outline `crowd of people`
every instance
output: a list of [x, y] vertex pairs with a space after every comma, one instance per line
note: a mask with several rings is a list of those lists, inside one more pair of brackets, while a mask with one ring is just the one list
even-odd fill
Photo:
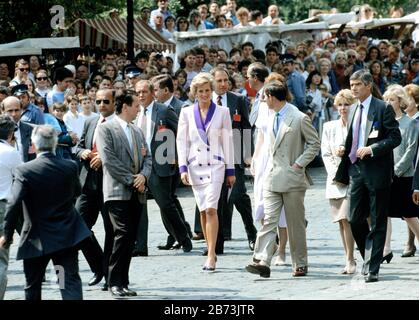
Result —
[[[402, 218], [407, 222], [408, 238], [403, 257], [413, 256], [416, 250], [414, 239], [419, 239], [419, 172], [416, 168], [419, 131], [419, 49], [412, 39], [386, 41], [365, 35], [346, 34], [336, 39], [308, 40], [283, 47], [277, 42], [268, 43], [265, 48], [255, 48], [253, 42], [246, 42], [228, 52], [223, 49], [201, 45], [182, 52], [177, 71], [173, 59], [161, 52], [140, 50], [130, 62], [123, 51], [107, 51], [93, 61], [85, 56], [52, 67], [36, 56], [16, 60], [12, 74], [6, 62], [0, 61], [0, 297], [5, 293], [9, 249], [15, 229], [21, 236], [17, 259], [23, 259], [26, 280], [25, 293], [27, 299], [41, 299], [42, 280], [49, 260], [65, 267], [66, 275], [61, 291], [63, 299], [82, 299], [76, 252], [81, 249], [94, 275], [88, 284], [92, 287], [105, 279], [103, 287], [115, 297], [135, 296], [136, 292], [128, 288], [131, 257], [148, 255], [148, 221], [147, 202], [155, 199], [168, 240], [157, 249], [192, 251], [194, 240], [205, 239], [203, 272], [214, 272], [218, 256], [224, 253], [224, 241], [230, 240], [234, 206], [242, 217], [253, 258], [246, 271], [269, 278], [272, 257], [277, 255], [274, 265], [284, 265], [288, 241], [294, 277], [306, 276], [308, 268], [304, 195], [312, 180], [305, 168], [314, 163], [324, 163], [327, 173], [326, 197], [330, 202], [332, 221], [338, 223], [345, 255], [344, 275], [356, 272], [355, 243], [364, 259], [363, 270], [366, 282], [378, 281], [380, 263], [391, 260], [391, 218]], [[143, 7], [144, 18], [159, 28], [163, 20], [168, 30], [185, 31], [230, 23], [237, 27], [263, 23], [280, 23], [278, 6], [270, 6], [266, 17], [244, 8], [235, 11], [235, 1], [228, 0], [223, 14], [218, 14], [218, 4], [203, 5], [192, 11], [190, 19], [175, 17], [167, 9], [167, 0], [159, 0], [155, 11]], [[187, 221], [175, 191], [180, 184], [191, 185], [196, 202], [194, 228]], [[105, 240], [102, 248], [92, 230], [100, 213], [104, 220]], [[246, 168], [253, 174], [254, 196], [253, 202], [246, 190]], [[57, 195], [42, 203], [40, 193]], [[181, 29], [185, 23], [190, 29]]]

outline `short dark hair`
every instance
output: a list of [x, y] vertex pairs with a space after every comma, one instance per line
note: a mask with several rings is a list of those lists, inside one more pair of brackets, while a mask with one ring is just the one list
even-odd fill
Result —
[[288, 93], [288, 89], [286, 83], [284, 83], [277, 81], [272, 81], [265, 85], [265, 95], [272, 96], [279, 100], [280, 101], [286, 101], [287, 99]]
[[135, 64], [138, 60], [142, 59], [146, 59], [148, 62], [150, 54], [148, 51], [143, 50], [137, 54], [134, 59]]
[[155, 87], [159, 87], [161, 89], [167, 88], [169, 91], [169, 92], [173, 93], [174, 91], [174, 87], [172, 77], [169, 75], [160, 75], [153, 78], [152, 81], [154, 83]]
[[68, 69], [64, 67], [60, 67], [55, 70], [55, 76], [54, 78], [56, 82], [58, 81], [62, 81], [66, 78], [73, 78], [73, 72]]
[[267, 67], [261, 63], [255, 62], [250, 65], [249, 68], [251, 71], [251, 75], [257, 78], [259, 81], [264, 82], [266, 77], [270, 76], [269, 75], [269, 71]]
[[136, 93], [131, 90], [123, 90], [123, 92], [119, 95], [115, 97], [115, 110], [116, 114], [121, 114], [122, 110], [124, 104], [131, 106], [134, 101], [134, 96], [135, 94]]
[[13, 133], [16, 127], [16, 125], [12, 118], [8, 115], [5, 114], [1, 115], [0, 116], [0, 139], [3, 140], [7, 140], [11, 133], [12, 134]]
[[249, 46], [253, 48], [251, 49], [254, 49], [254, 45], [253, 43], [248, 41], [249, 42], [246, 42], [241, 45], [241, 49], [243, 50], [243, 48]]

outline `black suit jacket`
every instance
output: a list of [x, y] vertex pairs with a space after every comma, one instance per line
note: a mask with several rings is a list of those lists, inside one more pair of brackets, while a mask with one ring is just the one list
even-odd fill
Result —
[[154, 102], [152, 117], [153, 126], [150, 146], [152, 161], [153, 172], [157, 174], [158, 176], [163, 177], [171, 176], [177, 173], [176, 157], [176, 138], [178, 121], [178, 117], [173, 108], [160, 103]]
[[[251, 157], [251, 125], [249, 121], [249, 103], [246, 97], [232, 92], [227, 92], [227, 105], [230, 110], [230, 114], [232, 122], [233, 135], [234, 149], [234, 160], [235, 165], [244, 168], [244, 157]], [[237, 114], [238, 116], [234, 116]]]
[[[374, 156], [366, 156], [363, 160], [357, 159], [366, 183], [377, 189], [386, 188], [390, 186], [392, 181], [394, 164], [393, 155], [393, 149], [397, 147], [401, 142], [401, 135], [393, 108], [389, 105], [378, 99], [372, 97], [369, 109], [366, 127], [365, 137], [366, 141], [365, 146], [370, 146]], [[334, 181], [349, 185], [349, 167], [351, 163], [349, 158], [352, 142], [352, 130], [354, 117], [357, 108], [353, 109], [348, 119], [350, 124], [345, 144], [345, 153], [339, 166]], [[369, 137], [373, 130], [378, 130], [378, 135], [374, 138]]]
[[34, 153], [29, 154], [29, 150], [32, 143], [31, 142], [31, 136], [33, 128], [31, 125], [21, 121], [19, 123], [19, 128], [21, 139], [21, 143], [23, 150], [23, 162], [27, 162], [34, 159], [37, 155]]
[[80, 160], [81, 166], [80, 176], [79, 176], [82, 189], [88, 188], [88, 189], [93, 191], [96, 190], [101, 189], [103, 173], [102, 168], [96, 171], [90, 168], [90, 160], [82, 160], [81, 155], [86, 149], [93, 150], [93, 141], [94, 133], [100, 118], [99, 116], [93, 118], [89, 119], [85, 122], [83, 132], [79, 143], [76, 148], [76, 157]]
[[413, 180], [412, 190], [419, 190], [419, 170], [417, 165], [415, 171], [414, 175]]
[[20, 215], [20, 206], [23, 202], [24, 212], [24, 223], [21, 234], [20, 242], [17, 254], [17, 259], [27, 259], [47, 255], [68, 248], [73, 247], [92, 234], [74, 207], [74, 200], [80, 193], [81, 188], [78, 178], [78, 166], [74, 161], [61, 159], [50, 153], [41, 155], [34, 160], [16, 167], [15, 178], [12, 189], [12, 200], [7, 204], [4, 226], [4, 234], [7, 242], [10, 243]]

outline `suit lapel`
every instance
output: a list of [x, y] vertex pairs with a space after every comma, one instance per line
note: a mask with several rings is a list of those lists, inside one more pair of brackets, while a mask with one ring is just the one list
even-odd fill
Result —
[[[292, 114], [292, 110], [290, 108], [286, 113], [284, 117], [281, 122], [278, 134], [277, 134], [274, 145], [274, 151], [277, 147], [278, 148], [284, 137], [286, 132], [290, 129], [290, 126], [293, 120]], [[275, 115], [272, 122], [272, 129], [273, 127], [273, 121], [275, 121]], [[273, 137], [273, 130], [271, 130], [271, 133]]]
[[216, 111], [217, 106], [213, 103], [211, 103], [211, 104], [208, 111], [207, 116], [205, 120], [205, 129], [207, 133], [211, 125], [214, 118]]
[[118, 122], [117, 120], [116, 120], [112, 122], [113, 126], [115, 129], [116, 135], [118, 135], [121, 140], [122, 138], [122, 143], [125, 148], [128, 152], [132, 160], [134, 161], [134, 156], [129, 144], [129, 142], [121, 126]]
[[155, 133], [155, 127], [158, 117], [159, 108], [156, 102], [154, 102], [153, 109], [152, 108], [151, 123], [151, 135], [152, 133], [151, 141], [153, 141]]
[[97, 121], [92, 121], [89, 130], [88, 129], [86, 139], [86, 143], [85, 147], [91, 149], [93, 148], [93, 142], [94, 134], [99, 123], [100, 117], [100, 116], [95, 120]]
[[366, 125], [365, 131], [364, 142], [364, 146], [367, 146], [367, 141], [373, 124], [375, 113], [375, 105], [372, 98], [369, 108]]

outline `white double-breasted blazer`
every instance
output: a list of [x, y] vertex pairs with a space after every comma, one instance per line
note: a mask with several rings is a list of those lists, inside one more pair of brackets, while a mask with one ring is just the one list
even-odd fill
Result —
[[202, 121], [198, 104], [197, 102], [193, 105], [182, 108], [179, 118], [177, 137], [177, 145], [179, 168], [181, 173], [188, 172], [190, 185], [201, 185], [214, 182], [224, 182], [225, 176], [234, 176], [234, 152], [232, 127], [229, 109], [227, 107], [217, 106], [213, 103], [211, 103], [206, 119]]

